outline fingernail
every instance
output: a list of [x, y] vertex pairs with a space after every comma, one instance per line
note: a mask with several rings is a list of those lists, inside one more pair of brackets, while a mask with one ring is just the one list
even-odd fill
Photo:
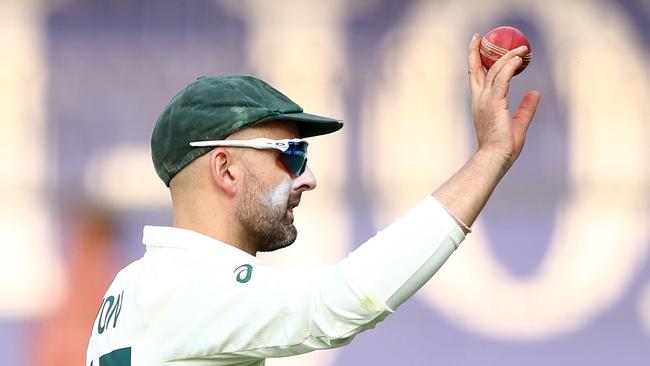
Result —
[[519, 62], [521, 59], [522, 58], [518, 56], [514, 56], [516, 57], [513, 57], [513, 59], [515, 62]]
[[477, 37], [477, 33], [475, 33], [472, 37], [471, 41], [474, 41]]
[[520, 46], [518, 49], [521, 51], [523, 51], [527, 49], [527, 47], [525, 46]]

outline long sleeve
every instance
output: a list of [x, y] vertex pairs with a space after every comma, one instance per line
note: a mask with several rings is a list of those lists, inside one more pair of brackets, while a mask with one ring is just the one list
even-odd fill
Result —
[[351, 281], [387, 305], [389, 309], [394, 310], [411, 296], [429, 280], [455, 250], [466, 236], [453, 219], [436, 199], [429, 196], [404, 216], [380, 232], [353, 252], [340, 263], [341, 269]]

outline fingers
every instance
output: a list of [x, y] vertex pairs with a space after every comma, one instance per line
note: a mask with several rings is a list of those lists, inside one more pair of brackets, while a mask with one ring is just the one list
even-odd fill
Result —
[[539, 92], [535, 91], [531, 91], [526, 94], [523, 98], [514, 117], [513, 118], [514, 124], [517, 129], [523, 129], [524, 134], [528, 128], [533, 118], [540, 100], [540, 96]]
[[501, 72], [508, 64], [510, 60], [516, 56], [523, 57], [527, 49], [525, 46], [522, 46], [509, 51], [495, 62], [493, 66], [490, 69], [485, 79], [485, 83], [489, 86], [493, 85], [497, 77]]
[[483, 86], [485, 78], [485, 71], [484, 71], [480, 55], [479, 48], [481, 40], [481, 36], [479, 33], [475, 33], [469, 46], [468, 51], [468, 73], [470, 90], [473, 94], [477, 93]]
[[497, 98], [505, 98], [507, 95], [509, 87], [509, 83], [516, 71], [522, 63], [522, 58], [519, 56], [514, 56], [505, 63], [500, 71], [495, 78], [494, 83], [492, 88], [493, 96]]

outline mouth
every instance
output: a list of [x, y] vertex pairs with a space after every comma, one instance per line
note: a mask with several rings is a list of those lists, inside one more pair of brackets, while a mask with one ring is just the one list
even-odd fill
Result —
[[297, 207], [299, 204], [299, 200], [298, 202], [290, 203], [288, 205], [288, 210], [289, 212], [293, 212], [293, 209]]
[[296, 200], [288, 203], [287, 208], [287, 212], [293, 214], [293, 209], [299, 206], [300, 200]]

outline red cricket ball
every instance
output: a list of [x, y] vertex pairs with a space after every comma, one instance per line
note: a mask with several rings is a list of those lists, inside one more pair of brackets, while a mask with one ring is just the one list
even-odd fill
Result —
[[527, 46], [528, 52], [524, 55], [522, 63], [515, 73], [515, 76], [525, 69], [532, 59], [532, 50], [528, 40], [524, 33], [518, 29], [510, 26], [502, 26], [493, 29], [482, 37], [480, 45], [480, 54], [483, 65], [487, 70], [502, 56], [509, 51], [523, 45]]

